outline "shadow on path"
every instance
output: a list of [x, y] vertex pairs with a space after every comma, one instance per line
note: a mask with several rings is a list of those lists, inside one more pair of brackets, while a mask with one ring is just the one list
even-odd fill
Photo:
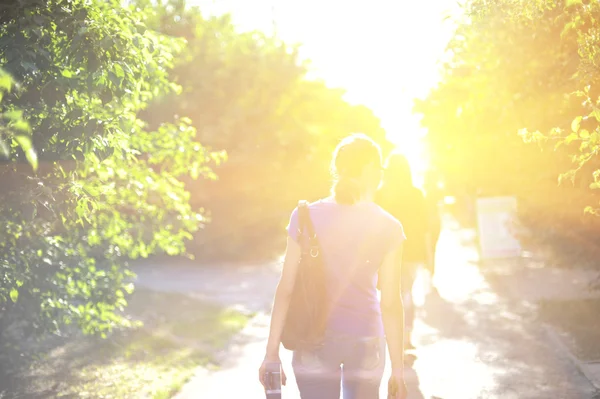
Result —
[[419, 310], [414, 335], [418, 358], [415, 365], [425, 397], [437, 397], [445, 399], [493, 398], [538, 399], [553, 398], [586, 399], [591, 397], [593, 389], [569, 362], [554, 348], [550, 346], [541, 328], [536, 324], [535, 307], [529, 302], [506, 297], [497, 285], [490, 283], [495, 277], [479, 265], [475, 241], [468, 238], [475, 233], [469, 230], [445, 230], [438, 251], [439, 273], [435, 280], [441, 296], [430, 295]]

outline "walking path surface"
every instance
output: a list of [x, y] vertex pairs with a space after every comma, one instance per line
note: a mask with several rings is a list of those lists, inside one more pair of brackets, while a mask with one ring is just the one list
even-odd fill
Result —
[[[417, 357], [412, 367], [406, 369], [409, 399], [474, 399], [478, 398], [527, 399], [591, 399], [594, 395], [594, 388], [565, 355], [553, 345], [535, 319], [535, 310], [530, 299], [518, 297], [519, 290], [533, 295], [528, 288], [507, 289], [514, 279], [507, 278], [507, 269], [479, 265], [472, 231], [460, 229], [450, 220], [442, 234], [438, 251], [438, 273], [436, 280], [440, 296], [426, 295], [423, 273], [416, 283], [415, 299], [419, 306], [413, 339]], [[279, 272], [275, 264], [269, 266], [195, 268], [176, 267], [165, 269], [149, 265], [138, 270], [139, 284], [150, 288], [184, 292], [194, 296], [215, 300], [227, 305], [259, 313], [223, 354], [221, 367], [214, 371], [201, 369], [175, 398], [180, 399], [264, 398], [264, 394], [257, 380], [257, 370], [264, 353], [268, 331], [268, 314]], [[283, 399], [299, 399], [290, 364], [290, 353], [282, 349], [282, 359], [289, 383], [283, 392]], [[534, 280], [530, 290], [536, 290]]]

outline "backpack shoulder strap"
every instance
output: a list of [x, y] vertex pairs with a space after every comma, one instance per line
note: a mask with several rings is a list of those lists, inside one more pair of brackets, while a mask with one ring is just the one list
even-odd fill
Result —
[[317, 256], [319, 252], [319, 244], [313, 224], [310, 215], [309, 207], [307, 201], [301, 200], [298, 204], [299, 233], [300, 241], [304, 252], [310, 252], [312, 256]]
[[310, 217], [310, 213], [308, 203], [305, 199], [298, 202], [298, 215], [300, 234], [307, 234], [309, 238], [313, 238], [315, 236], [314, 227], [312, 221]]

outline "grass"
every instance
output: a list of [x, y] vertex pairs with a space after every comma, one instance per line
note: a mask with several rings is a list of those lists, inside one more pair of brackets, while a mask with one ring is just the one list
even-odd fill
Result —
[[582, 361], [600, 361], [600, 316], [600, 299], [586, 299], [584, 300], [560, 301], [542, 301], [540, 304], [540, 316], [541, 320], [555, 327], [562, 336], [568, 338], [564, 341], [570, 348], [574, 355]]
[[48, 397], [65, 398], [114, 398], [119, 399], [140, 398], [166, 399], [173, 396], [188, 381], [198, 366], [218, 367], [215, 354], [226, 346], [232, 336], [243, 328], [250, 316], [178, 294], [153, 292], [139, 288], [131, 297], [127, 313], [144, 322], [144, 327], [118, 333], [106, 340], [83, 338], [54, 349], [47, 357], [32, 364], [31, 371], [23, 377], [22, 385], [28, 385], [29, 393], [17, 397], [40, 398]]

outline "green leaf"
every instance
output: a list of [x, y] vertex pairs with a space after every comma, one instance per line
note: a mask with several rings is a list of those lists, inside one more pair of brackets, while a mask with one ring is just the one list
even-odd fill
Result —
[[22, 149], [25, 152], [32, 148], [32, 145], [30, 137], [21, 135], [17, 135], [19, 136], [15, 136], [15, 139]]
[[31, 128], [28, 122], [24, 120], [18, 120], [10, 125], [11, 128], [18, 131], [25, 132], [30, 132]]
[[7, 119], [8, 119], [12, 121], [16, 121], [22, 119], [23, 115], [23, 111], [19, 110], [13, 110], [11, 111], [6, 112], [2, 115]]
[[567, 8], [573, 6], [582, 4], [582, 0], [566, 0], [565, 3], [565, 7]]
[[31, 139], [27, 136], [19, 135], [14, 138], [21, 147], [25, 154], [27, 159], [34, 170], [37, 170], [38, 164], [37, 155], [34, 148], [32, 146]]
[[0, 153], [4, 158], [8, 158], [10, 154], [10, 150], [8, 146], [4, 141], [5, 140], [0, 139]]
[[571, 128], [573, 132], [578, 132], [582, 120], [582, 116], [578, 116], [572, 121]]
[[123, 288], [128, 294], [132, 294], [135, 288], [133, 283], [127, 283]]
[[6, 91], [10, 91], [12, 87], [12, 83], [13, 83], [11, 76], [7, 73], [3, 71], [0, 70], [0, 90]]
[[138, 33], [142, 35], [146, 32], [147, 28], [145, 24], [139, 23], [138, 22], [135, 26], [137, 30]]
[[13, 303], [16, 303], [18, 299], [19, 293], [17, 289], [16, 288], [12, 288], [10, 292], [10, 297]]
[[79, 218], [83, 218], [86, 215], [87, 207], [83, 199], [80, 199], [78, 202], [75, 210], [77, 215]]
[[114, 66], [114, 70], [116, 75], [118, 78], [122, 78], [125, 76], [123, 68], [119, 64], [115, 64]]

